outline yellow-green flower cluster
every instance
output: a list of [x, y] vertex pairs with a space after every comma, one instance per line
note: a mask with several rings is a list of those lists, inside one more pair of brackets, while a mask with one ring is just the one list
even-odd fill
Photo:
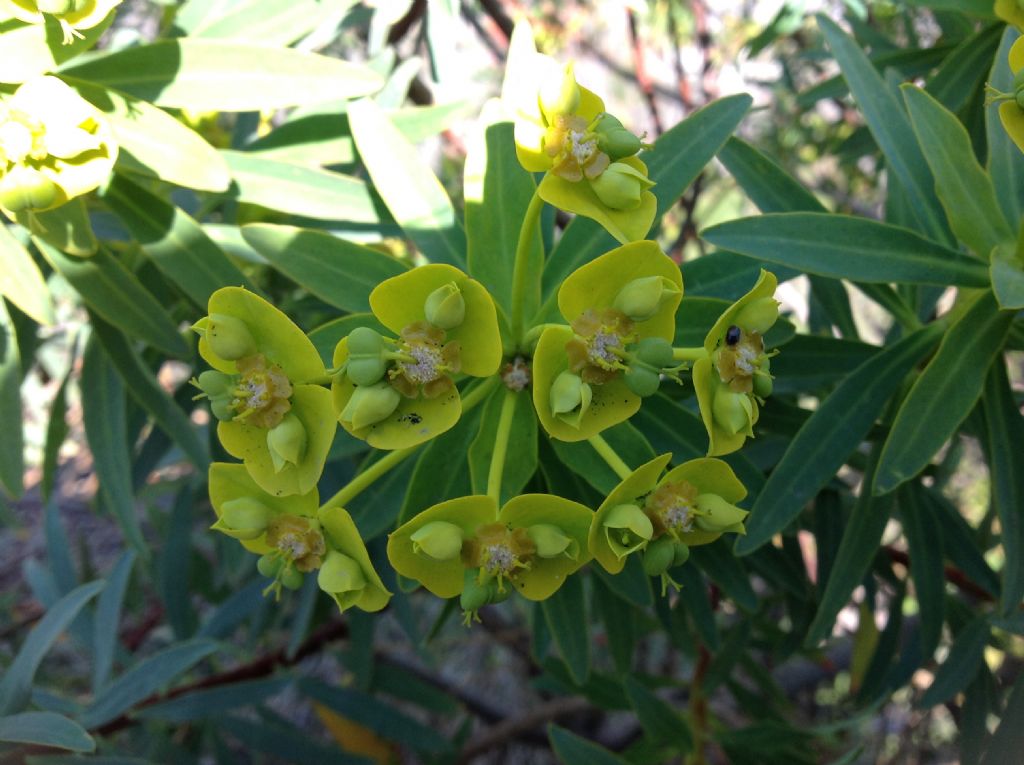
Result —
[[399, 449], [418, 445], [452, 428], [462, 412], [459, 390], [453, 385], [456, 374], [487, 378], [496, 373], [501, 361], [501, 342], [493, 300], [483, 286], [453, 266], [434, 264], [416, 268], [380, 283], [370, 295], [371, 310], [382, 325], [396, 334], [388, 338], [367, 327], [349, 333], [336, 347], [333, 363], [341, 373], [332, 385], [333, 402], [341, 424], [349, 433], [380, 449]]
[[543, 200], [556, 207], [594, 219], [622, 243], [643, 239], [653, 222], [657, 206], [645, 164], [635, 156], [645, 146], [637, 136], [629, 132], [615, 116], [606, 112], [602, 99], [577, 83], [572, 64], [561, 65], [549, 57], [537, 52], [529, 24], [523, 21], [513, 30], [502, 98], [509, 116], [514, 120], [516, 150], [520, 163], [529, 171], [546, 173], [537, 191]]
[[57, 21], [63, 33], [63, 43], [66, 45], [83, 36], [80, 30], [92, 29], [104, 21], [107, 17], [123, 0], [0, 0], [0, 11], [5, 11], [11, 16], [29, 24], [44, 24], [47, 17], [51, 17]]
[[60, 79], [50, 76], [43, 76], [22, 84], [11, 97], [0, 101], [0, 209], [13, 220], [19, 213], [30, 213], [52, 209], [93, 190], [108, 178], [117, 156], [118, 147], [100, 113]]

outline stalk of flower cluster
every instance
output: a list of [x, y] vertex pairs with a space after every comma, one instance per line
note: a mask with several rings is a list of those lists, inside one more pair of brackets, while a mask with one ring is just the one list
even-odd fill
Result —
[[[332, 507], [343, 507], [383, 476], [419, 449], [421, 445], [392, 451], [357, 475], [321, 506], [321, 510]], [[499, 382], [499, 378], [495, 376], [487, 379], [467, 394], [462, 400], [462, 412], [466, 413], [485, 399]]]
[[706, 349], [702, 346], [696, 347], [683, 347], [673, 348], [673, 359], [679, 362], [692, 361], [696, 361], [708, 355]]
[[503, 399], [495, 439], [495, 444], [490, 464], [487, 482], [487, 494], [491, 497], [500, 505], [501, 501], [500, 494], [503, 474], [518, 392], [508, 389]]
[[524, 217], [519, 234], [514, 262], [513, 275], [512, 308], [511, 327], [513, 342], [517, 348], [523, 344], [524, 325], [523, 306], [529, 268], [527, 262], [534, 232], [538, 226], [540, 214], [544, 204], [537, 189], [535, 190]]
[[594, 449], [619, 478], [624, 480], [633, 472], [601, 435], [593, 435], [588, 440]]

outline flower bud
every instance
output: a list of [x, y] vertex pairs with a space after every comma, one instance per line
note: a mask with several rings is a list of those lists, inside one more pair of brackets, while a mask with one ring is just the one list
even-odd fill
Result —
[[751, 428], [753, 416], [752, 404], [748, 395], [744, 393], [734, 393], [725, 388], [721, 388], [715, 392], [712, 408], [713, 417], [716, 424], [731, 435], [743, 432], [748, 432]]
[[557, 526], [550, 524], [537, 524], [527, 528], [527, 532], [536, 547], [536, 555], [542, 558], [553, 558], [564, 555], [572, 560], [578, 560], [579, 546], [576, 540], [568, 536]]
[[673, 565], [675, 552], [674, 541], [670, 535], [664, 535], [648, 544], [644, 551], [642, 561], [643, 569], [648, 576], [658, 576], [664, 573]]
[[581, 377], [568, 371], [564, 371], [558, 375], [552, 385], [550, 392], [550, 404], [553, 415], [569, 414], [579, 408], [578, 414], [574, 417], [564, 419], [571, 424], [578, 426], [580, 420], [589, 407], [592, 399], [592, 391], [590, 385], [583, 382]]
[[447, 561], [452, 560], [460, 554], [463, 542], [463, 530], [456, 525], [445, 521], [435, 521], [426, 524], [414, 532], [410, 537], [414, 552], [423, 554], [439, 561]]
[[550, 79], [541, 85], [538, 95], [541, 109], [545, 118], [549, 124], [554, 122], [555, 118], [560, 115], [574, 114], [580, 103], [581, 93], [575, 78], [573, 65], [571, 61], [565, 65], [561, 79]]
[[223, 502], [220, 508], [220, 519], [211, 527], [231, 537], [242, 540], [249, 540], [257, 538], [264, 533], [273, 515], [272, 511], [259, 501], [251, 497], [240, 497]]
[[257, 562], [257, 568], [259, 573], [266, 578], [275, 579], [286, 561], [278, 554], [274, 553], [268, 553], [261, 556]]
[[670, 280], [662, 276], [650, 276], [635, 279], [626, 284], [618, 293], [614, 301], [614, 308], [625, 314], [632, 320], [638, 322], [645, 321], [655, 316], [662, 306], [670, 300], [680, 294], [680, 288]]
[[639, 152], [643, 145], [639, 137], [627, 130], [617, 118], [610, 114], [604, 114], [597, 122], [594, 131], [597, 135], [598, 146], [613, 162], [634, 155]]
[[649, 337], [641, 340], [633, 346], [630, 349], [638, 359], [656, 369], [660, 369], [672, 366], [674, 362], [672, 345], [669, 341], [659, 337]]
[[621, 559], [635, 550], [643, 548], [652, 537], [654, 532], [652, 522], [648, 517], [636, 504], [622, 504], [610, 509], [603, 522], [608, 543], [614, 554]]
[[632, 210], [640, 206], [642, 193], [654, 185], [645, 174], [628, 164], [621, 162], [614, 162], [597, 178], [590, 180], [591, 187], [603, 204], [611, 209], [622, 210]]
[[355, 431], [367, 427], [383, 420], [392, 414], [398, 406], [401, 400], [401, 394], [385, 382], [381, 382], [374, 385], [356, 387], [348, 403], [340, 415], [339, 419]]
[[426, 298], [424, 306], [425, 316], [428, 322], [439, 329], [450, 330], [460, 326], [464, 321], [466, 309], [465, 300], [459, 288], [453, 281], [436, 289]]
[[230, 375], [214, 370], [206, 370], [199, 375], [197, 379], [198, 386], [208, 397], [212, 398], [225, 395], [232, 395], [232, 391], [234, 387], [234, 378]]
[[367, 584], [365, 575], [356, 560], [335, 550], [329, 550], [318, 572], [318, 585], [324, 592], [334, 595], [362, 591]]
[[228, 360], [237, 360], [254, 354], [258, 351], [256, 342], [244, 321], [232, 316], [224, 314], [210, 314], [205, 331], [205, 336], [211, 350], [219, 357]]
[[696, 519], [697, 526], [703, 530], [712, 532], [733, 531], [739, 531], [743, 533], [742, 523], [749, 513], [742, 509], [725, 501], [722, 497], [712, 494], [702, 494], [697, 497], [695, 502], [698, 512]]
[[647, 397], [652, 395], [658, 391], [660, 384], [660, 375], [656, 372], [644, 366], [634, 366], [630, 365], [627, 369], [624, 375], [624, 379], [628, 388], [636, 395], [642, 397]]
[[54, 205], [59, 200], [59, 189], [51, 179], [36, 169], [17, 166], [0, 179], [0, 205], [14, 213], [29, 210], [43, 210]]
[[744, 306], [734, 318], [734, 323], [747, 332], [756, 332], [763, 334], [774, 325], [779, 315], [779, 302], [772, 297], [766, 296], [755, 300]]
[[383, 357], [375, 358], [350, 358], [345, 368], [345, 373], [353, 384], [360, 386], [372, 386], [381, 380], [386, 372], [387, 365]]
[[752, 382], [754, 396], [764, 399], [771, 395], [773, 388], [773, 381], [770, 375], [763, 373], [756, 373], [753, 377]]
[[348, 342], [347, 347], [350, 358], [358, 358], [379, 356], [384, 349], [384, 340], [380, 333], [368, 327], [357, 327], [348, 334]]
[[276, 473], [280, 472], [288, 463], [297, 465], [305, 453], [308, 439], [305, 427], [296, 415], [289, 413], [283, 417], [280, 423], [267, 431], [267, 444]]

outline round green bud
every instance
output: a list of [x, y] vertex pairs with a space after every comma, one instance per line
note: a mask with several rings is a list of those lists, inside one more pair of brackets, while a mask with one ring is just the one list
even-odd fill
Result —
[[297, 465], [304, 455], [306, 450], [308, 439], [305, 427], [296, 415], [292, 413], [287, 413], [278, 425], [268, 430], [267, 435], [267, 445], [276, 472], [280, 472], [288, 463]]
[[653, 524], [646, 514], [635, 504], [620, 504], [611, 509], [604, 518], [603, 523], [608, 544], [615, 555], [621, 559], [630, 553], [647, 545], [653, 536]]
[[303, 574], [293, 567], [283, 568], [278, 579], [284, 587], [290, 590], [297, 590], [302, 587], [303, 579]]
[[712, 494], [701, 494], [694, 500], [698, 511], [695, 521], [698, 527], [705, 531], [718, 532], [729, 530], [742, 530], [742, 523], [749, 512], [729, 503], [720, 496]]
[[656, 369], [661, 369], [674, 365], [673, 348], [669, 341], [659, 337], [649, 337], [641, 340], [630, 348], [630, 349], [638, 359]]
[[387, 368], [386, 360], [378, 356], [365, 358], [350, 358], [345, 368], [345, 373], [353, 384], [360, 386], [372, 386], [383, 378]]
[[258, 350], [256, 342], [245, 322], [234, 316], [223, 314], [210, 314], [205, 333], [206, 340], [214, 354], [226, 360], [237, 360], [255, 354]]
[[223, 502], [220, 509], [220, 517], [214, 528], [236, 539], [245, 540], [255, 539], [264, 533], [274, 513], [267, 507], [256, 499], [251, 497], [240, 497]]
[[275, 579], [280, 571], [284, 564], [284, 559], [279, 555], [275, 553], [267, 553], [260, 557], [257, 562], [257, 568], [260, 574], [266, 578]]
[[552, 414], [557, 415], [570, 413], [579, 408], [579, 417], [582, 417], [589, 407], [592, 397], [592, 391], [590, 385], [584, 382], [580, 376], [568, 371], [564, 371], [557, 376], [551, 387], [549, 398]]
[[648, 544], [643, 553], [642, 563], [645, 573], [650, 576], [659, 576], [664, 573], [673, 565], [674, 557], [674, 540], [668, 535], [664, 535]]
[[232, 406], [232, 398], [229, 396], [219, 397], [211, 397], [210, 401], [211, 411], [217, 420], [222, 421], [230, 421], [234, 419], [236, 415], [235, 409]]
[[1016, 93], [1014, 100], [1019, 108], [1024, 109], [1024, 89]]
[[626, 129], [618, 119], [612, 115], [606, 113], [599, 118], [594, 128], [597, 138], [598, 146], [613, 162], [637, 154], [643, 146], [641, 139]]
[[763, 297], [750, 302], [739, 311], [734, 318], [734, 323], [747, 332], [757, 332], [763, 334], [774, 325], [779, 315], [779, 302], [772, 297]]
[[549, 124], [554, 122], [556, 116], [574, 114], [580, 103], [581, 93], [575, 78], [573, 64], [570, 62], [566, 64], [561, 78], [549, 80], [541, 85], [538, 95], [540, 107], [545, 118]]
[[676, 541], [673, 548], [674, 552], [672, 567], [676, 567], [685, 564], [688, 560], [690, 556], [690, 552], [689, 548], [686, 544]]
[[401, 400], [401, 394], [385, 382], [380, 382], [373, 385], [356, 387], [348, 403], [338, 418], [355, 430], [370, 426], [387, 418], [396, 410]]
[[536, 546], [536, 554], [542, 558], [554, 558], [564, 555], [575, 561], [579, 554], [579, 545], [577, 541], [567, 535], [558, 527], [552, 524], [536, 524], [527, 528], [527, 534]]
[[385, 349], [385, 342], [381, 334], [369, 327], [358, 327], [349, 332], [347, 348], [348, 348], [349, 358], [378, 357]]
[[52, 206], [58, 201], [60, 191], [56, 184], [44, 174], [32, 168], [19, 166], [14, 168], [0, 179], [0, 205], [14, 213], [30, 210], [43, 210]]
[[602, 203], [609, 208], [619, 210], [632, 210], [639, 207], [643, 192], [654, 185], [645, 174], [630, 165], [623, 162], [613, 162], [602, 174], [595, 179], [590, 180], [591, 187]]
[[624, 375], [624, 379], [628, 388], [636, 395], [642, 397], [647, 397], [652, 395], [658, 391], [660, 384], [660, 375], [656, 372], [644, 366], [635, 366], [631, 365], [627, 369]]
[[460, 555], [463, 542], [463, 532], [461, 528], [452, 523], [441, 521], [435, 521], [426, 524], [414, 532], [410, 537], [414, 552], [422, 554], [439, 561], [451, 561]]
[[460, 289], [453, 281], [436, 289], [426, 298], [424, 306], [425, 317], [430, 324], [444, 330], [451, 330], [461, 325], [465, 318], [466, 307], [465, 300]]
[[744, 393], [735, 393], [725, 388], [721, 388], [715, 394], [712, 406], [713, 417], [716, 424], [731, 435], [743, 432], [747, 432], [751, 429], [753, 415], [752, 406], [748, 395]]
[[638, 322], [645, 321], [655, 316], [664, 304], [680, 294], [680, 288], [670, 280], [662, 276], [650, 276], [635, 279], [626, 284], [617, 294], [613, 304], [614, 308], [625, 314], [632, 320]]
[[73, 12], [76, 8], [76, 4], [75, 0], [37, 0], [36, 6], [40, 12], [56, 15], [64, 15]]
[[216, 396], [231, 395], [234, 387], [234, 377], [230, 375], [214, 370], [206, 370], [197, 377], [198, 387], [208, 396], [212, 398]]
[[752, 383], [754, 395], [760, 398], [766, 398], [772, 394], [773, 388], [773, 379], [767, 374], [758, 373], [753, 376]]
[[335, 550], [331, 550], [327, 554], [318, 572], [318, 586], [325, 592], [332, 594], [360, 591], [366, 587], [367, 581], [364, 573], [356, 560]]

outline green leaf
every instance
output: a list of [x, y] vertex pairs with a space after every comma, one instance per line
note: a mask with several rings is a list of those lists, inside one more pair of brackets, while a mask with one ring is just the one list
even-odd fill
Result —
[[617, 595], [604, 581], [600, 576], [591, 579], [593, 589], [592, 602], [601, 619], [609, 650], [618, 673], [622, 675], [628, 674], [632, 669], [637, 633], [634, 621], [634, 612], [629, 602]]
[[[998, 115], [998, 108], [985, 109], [986, 135], [989, 150], [987, 167], [996, 191], [996, 196], [1007, 219], [1012, 222], [1019, 220], [1024, 211], [1024, 155], [1005, 130]], [[1000, 46], [994, 58], [988, 82], [994, 89], [1011, 93], [1014, 89], [1014, 75], [1008, 64], [1009, 49], [1021, 34], [1011, 25], [1006, 25]]]
[[487, 492], [473, 490], [466, 466], [465, 457], [478, 432], [480, 415], [477, 411], [463, 416], [454, 427], [429, 442], [416, 460], [412, 475], [405, 488], [397, 523], [404, 523], [419, 513], [438, 503], [460, 496], [471, 494], [482, 494]]
[[106, 18], [94, 27], [80, 31], [70, 44], [64, 44], [64, 33], [55, 16], [44, 16], [45, 24], [26, 24], [14, 19], [0, 18], [0, 83], [21, 83], [52, 71], [60, 65], [94, 47], [117, 14], [113, 10]]
[[193, 634], [197, 620], [191, 597], [189, 576], [192, 551], [193, 508], [196, 504], [195, 489], [191, 483], [185, 483], [177, 493], [163, 528], [162, 540], [154, 567], [154, 583], [168, 623], [177, 639], [182, 640]]
[[590, 673], [590, 640], [585, 598], [581, 575], [567, 577], [563, 585], [549, 598], [539, 603], [547, 624], [568, 670], [574, 682], [581, 685], [585, 683]]
[[700, 236], [715, 245], [741, 254], [823, 276], [867, 282], [949, 285], [984, 287], [989, 285], [988, 270], [984, 262], [947, 248], [910, 231], [866, 218], [819, 213], [778, 213], [734, 220], [703, 230]]
[[219, 288], [227, 286], [243, 286], [252, 291], [256, 290], [246, 277], [225, 255], [191, 216], [119, 175], [115, 175], [104, 194], [104, 198], [142, 247], [143, 251], [166, 276], [181, 288], [198, 307], [205, 309], [210, 295]]
[[142, 340], [172, 356], [181, 357], [187, 355], [188, 349], [174, 321], [155, 298], [119, 260], [103, 248], [89, 259], [70, 257], [38, 239], [34, 239], [36, 246], [55, 269], [70, 282], [86, 303], [96, 314], [133, 337]]
[[40, 484], [40, 490], [43, 498], [47, 501], [51, 498], [57, 472], [59, 451], [67, 436], [69, 429], [66, 421], [67, 407], [67, 388], [73, 372], [73, 365], [69, 367], [53, 399], [48, 417], [42, 467], [42, 478]]
[[623, 683], [626, 694], [646, 735], [655, 743], [670, 746], [677, 752], [684, 753], [693, 750], [693, 739], [689, 727], [677, 711], [656, 695], [633, 676], [627, 676]]
[[977, 617], [963, 628], [956, 636], [945, 661], [939, 667], [932, 682], [917, 704], [918, 708], [929, 708], [942, 703], [966, 687], [974, 678], [982, 662], [990, 631], [989, 623], [982, 617]]
[[[229, 39], [280, 47], [287, 46], [311, 32], [327, 20], [333, 18], [340, 20], [356, 0], [341, 0], [341, 2], [323, 3], [318, 0], [245, 0], [245, 2], [235, 3], [223, 13], [204, 13], [188, 31], [190, 39]], [[178, 12], [176, 27], [181, 22], [182, 12]]]
[[87, 728], [97, 728], [115, 719], [130, 709], [136, 704], [168, 686], [170, 682], [218, 649], [218, 644], [208, 640], [194, 640], [179, 643], [164, 649], [139, 662], [111, 683], [82, 714], [80, 721]]
[[58, 748], [78, 752], [92, 752], [95, 748], [95, 742], [83, 728], [72, 720], [53, 712], [27, 712], [0, 718], [0, 741]]
[[271, 263], [276, 269], [332, 306], [351, 312], [367, 311], [369, 307], [369, 294], [380, 282], [408, 271], [407, 266], [398, 260], [380, 252], [319, 231], [272, 224], [255, 224], [242, 227], [244, 239]]
[[50, 326], [54, 321], [54, 312], [52, 299], [41, 272], [30, 254], [15, 236], [7, 225], [0, 224], [0, 295], [10, 301], [31, 318], [40, 324]]
[[888, 400], [899, 387], [904, 377], [934, 345], [941, 331], [941, 327], [931, 326], [920, 330], [874, 356], [849, 375], [821, 404], [792, 440], [782, 458], [770, 475], [753, 506], [746, 524], [747, 535], [737, 539], [734, 552], [739, 555], [749, 554], [768, 541], [797, 517], [805, 504], [832, 478], [866, 436]]
[[219, 687], [197, 690], [168, 700], [145, 706], [133, 714], [134, 718], [157, 720], [178, 724], [214, 717], [220, 717], [226, 712], [262, 703], [266, 699], [278, 694], [292, 683], [292, 679], [288, 677], [269, 678], [236, 682]]
[[92, 690], [95, 695], [104, 687], [110, 675], [117, 647], [122, 607], [133, 565], [137, 556], [134, 551], [126, 550], [119, 558], [107, 578], [107, 586], [101, 594], [97, 603], [94, 625]]
[[255, 153], [230, 151], [221, 151], [220, 155], [225, 159], [237, 186], [238, 200], [299, 216], [324, 220], [340, 220], [361, 224], [377, 224], [379, 220], [377, 208], [365, 183], [355, 178], [335, 172], [264, 158]]
[[87, 402], [82, 411], [87, 441], [93, 456], [94, 468], [100, 483], [100, 494], [116, 518], [127, 541], [145, 558], [148, 554], [135, 511], [131, 475], [131, 458], [128, 445], [124, 387], [121, 380], [96, 338], [88, 342], [84, 353], [80, 384], [83, 400]]
[[685, 288], [684, 300], [693, 297], [705, 297], [723, 299], [731, 302], [743, 296], [758, 279], [761, 269], [770, 270], [775, 274], [780, 284], [800, 275], [800, 271], [753, 259], [723, 250], [716, 250], [698, 258], [684, 262], [681, 266]]
[[0, 440], [0, 483], [11, 496], [20, 497], [24, 490], [23, 476], [24, 470], [21, 386], [22, 380], [20, 355], [14, 326], [10, 319], [4, 301], [0, 298], [0, 430], [4, 435]]
[[908, 116], [894, 94], [867, 58], [860, 45], [842, 31], [838, 25], [820, 13], [816, 18], [825, 37], [875, 140], [885, 156], [889, 171], [895, 174], [907, 192], [912, 211], [922, 230], [936, 242], [951, 243], [951, 238], [934, 192], [934, 179], [912, 129]]
[[690, 552], [691, 560], [743, 610], [752, 613], [758, 610], [758, 598], [750, 582], [750, 575], [743, 562], [734, 557], [725, 540], [720, 539], [710, 544], [693, 547]]
[[554, 752], [563, 765], [626, 765], [626, 761], [620, 758], [609, 751], [565, 729], [553, 724], [548, 725], [548, 735]]
[[953, 232], [974, 253], [985, 259], [1003, 241], [1013, 239], [1013, 234], [999, 206], [992, 181], [975, 159], [970, 138], [959, 120], [925, 92], [911, 85], [904, 85], [902, 91], [918, 141], [935, 178], [935, 188]]
[[64, 77], [85, 99], [102, 111], [120, 147], [116, 167], [166, 182], [204, 191], [219, 192], [227, 190], [231, 182], [231, 175], [225, 161], [217, 151], [197, 133], [164, 111], [143, 100], [85, 81]]
[[798, 335], [785, 346], [784, 352], [771, 360], [771, 371], [775, 378], [774, 392], [808, 392], [841, 380], [879, 352], [879, 348], [870, 344], [824, 336]]
[[[490, 124], [472, 145], [467, 155], [465, 169], [465, 214], [469, 273], [487, 288], [499, 306], [507, 312], [511, 311], [513, 270], [520, 229], [536, 187], [532, 175], [524, 170], [509, 147], [514, 145], [512, 123]], [[540, 277], [543, 267], [543, 246], [539, 228], [529, 234], [532, 238], [526, 268], [532, 278], [525, 296], [521, 315], [531, 317], [538, 308]]]
[[985, 27], [976, 33], [962, 40], [955, 49], [946, 55], [934, 75], [927, 81], [926, 91], [951, 112], [958, 113], [967, 106], [986, 76], [999, 46], [1003, 30], [1002, 23], [995, 23]]
[[16, 221], [35, 237], [68, 254], [80, 257], [88, 257], [96, 254], [99, 244], [92, 229], [90, 216], [83, 197], [76, 197], [56, 208], [37, 212], [31, 211], [22, 211], [16, 214]]
[[375, 92], [382, 84], [381, 77], [364, 66], [321, 55], [285, 48], [225, 41], [182, 38], [127, 48], [91, 58], [85, 63], [62, 70], [66, 74], [115, 89], [160, 106], [187, 109], [193, 111], [257, 111], [326, 101], [341, 98], [355, 98]]
[[990, 276], [992, 287], [1000, 307], [1004, 310], [1018, 310], [1024, 307], [1024, 261], [1018, 252], [1018, 245], [1008, 242], [996, 247], [991, 253], [990, 268]]
[[930, 657], [939, 643], [945, 618], [945, 575], [942, 556], [942, 537], [929, 506], [921, 496], [922, 486], [907, 484], [899, 496], [900, 515], [910, 558], [910, 573], [914, 583], [914, 590], [920, 614], [920, 625], [919, 636], [922, 646], [922, 656]]
[[986, 292], [975, 300], [946, 333], [935, 355], [913, 385], [897, 414], [885, 445], [873, 489], [876, 494], [884, 494], [920, 472], [954, 432], [971, 410], [981, 394], [987, 372], [1005, 342], [1014, 314], [1010, 312], [1000, 312], [992, 292]]
[[0, 683], [0, 714], [8, 714], [23, 709], [28, 703], [36, 671], [43, 658], [59, 637], [75, 618], [88, 601], [104, 587], [104, 581], [95, 581], [81, 586], [64, 596], [52, 606], [28, 634], [11, 664], [7, 667]]
[[[499, 505], [519, 494], [537, 470], [538, 456], [538, 437], [537, 422], [529, 392], [525, 391], [515, 396], [511, 427], [502, 478]], [[479, 429], [468, 450], [469, 467], [473, 494], [485, 494], [502, 404], [509, 389], [500, 384], [491, 395], [484, 406]]]
[[[641, 154], [640, 158], [650, 169], [650, 179], [657, 184], [651, 189], [657, 200], [657, 215], [652, 230], [656, 230], [661, 216], [676, 203], [682, 194], [698, 176], [737, 127], [750, 108], [751, 98], [743, 93], [715, 100], [658, 137], [653, 150]], [[577, 268], [616, 246], [615, 242], [600, 225], [590, 220], [578, 217], [567, 228], [545, 264], [543, 279], [544, 294], [549, 296], [538, 313], [538, 322], [548, 316], [556, 302], [557, 289], [568, 275]]]
[[323, 704], [335, 712], [371, 730], [384, 739], [404, 745], [417, 752], [430, 753], [444, 752], [450, 749], [450, 743], [437, 731], [397, 710], [391, 705], [355, 689], [331, 686], [316, 680], [302, 678], [299, 682], [299, 689], [310, 698]]
[[417, 247], [433, 262], [445, 262], [462, 267], [465, 263], [466, 237], [455, 216], [454, 208], [439, 180], [420, 157], [418, 151], [404, 137], [375, 102], [365, 99], [349, 104], [348, 113], [352, 133], [361, 158], [377, 190], [394, 218]]
[[1024, 595], [1024, 451], [1020, 448], [1024, 441], [1024, 419], [1021, 415], [1002, 360], [996, 359], [986, 378], [982, 405], [985, 421], [985, 438], [983, 442], [988, 459], [992, 486], [992, 503], [998, 516], [1001, 530], [1001, 542], [1005, 560], [1002, 572], [1001, 612], [1005, 615], [1015, 613]]
[[[565, 442], [553, 438], [549, 440], [560, 460], [570, 469], [603, 494], [610, 492], [621, 480], [587, 441]], [[656, 455], [644, 435], [627, 421], [602, 432], [602, 436], [621, 458], [630, 466], [638, 466], [652, 460]]]

